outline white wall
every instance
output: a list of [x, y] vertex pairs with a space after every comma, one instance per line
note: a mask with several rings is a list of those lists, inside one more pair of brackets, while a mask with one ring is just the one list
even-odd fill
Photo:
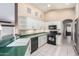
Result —
[[53, 21], [57, 20], [61, 21], [59, 20], [69, 19], [73, 19], [75, 16], [75, 10], [73, 9], [64, 9], [60, 10], [54, 10], [47, 13], [46, 13], [45, 17], [47, 18], [44, 18], [48, 21], [49, 21], [53, 20], [51, 21], [55, 20]]
[[0, 3], [0, 20], [3, 19], [3, 20], [12, 21], [14, 22], [15, 18], [15, 7], [14, 3]]
[[75, 7], [75, 18], [78, 18], [79, 16], [79, 3], [77, 3]]

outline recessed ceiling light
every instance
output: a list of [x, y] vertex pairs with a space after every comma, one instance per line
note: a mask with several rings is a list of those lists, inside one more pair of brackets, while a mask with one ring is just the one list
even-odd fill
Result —
[[49, 5], [48, 3], [48, 7], [51, 7], [50, 3]]

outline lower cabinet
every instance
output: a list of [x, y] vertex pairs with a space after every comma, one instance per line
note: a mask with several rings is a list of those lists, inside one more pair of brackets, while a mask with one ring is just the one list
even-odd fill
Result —
[[42, 35], [44, 36], [39, 36], [38, 39], [38, 47], [40, 47], [46, 43], [47, 43], [47, 35]]
[[26, 51], [25, 56], [30, 56], [31, 48], [31, 43], [30, 41]]
[[16, 56], [16, 49], [12, 47], [0, 47], [0, 56]]
[[16, 48], [16, 56], [24, 56], [25, 53], [27, 48], [26, 46], [24, 46]]
[[25, 56], [29, 56], [30, 55], [38, 49], [38, 47], [40, 47], [46, 43], [47, 43], [47, 35], [42, 35], [40, 36], [31, 38], [31, 39], [28, 46], [26, 51]]

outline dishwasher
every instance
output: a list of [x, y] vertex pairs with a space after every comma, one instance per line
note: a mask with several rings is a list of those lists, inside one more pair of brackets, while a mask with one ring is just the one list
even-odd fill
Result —
[[38, 37], [34, 37], [32, 38], [31, 39], [31, 54], [38, 49]]

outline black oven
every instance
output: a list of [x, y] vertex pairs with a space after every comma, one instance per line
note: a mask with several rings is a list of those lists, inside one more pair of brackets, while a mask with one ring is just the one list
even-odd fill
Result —
[[[50, 31], [47, 36], [47, 43], [50, 44], [56, 45], [56, 40], [57, 30], [56, 32], [57, 28], [57, 25], [49, 25], [49, 29]], [[53, 30], [53, 31], [52, 32], [52, 30]]]

